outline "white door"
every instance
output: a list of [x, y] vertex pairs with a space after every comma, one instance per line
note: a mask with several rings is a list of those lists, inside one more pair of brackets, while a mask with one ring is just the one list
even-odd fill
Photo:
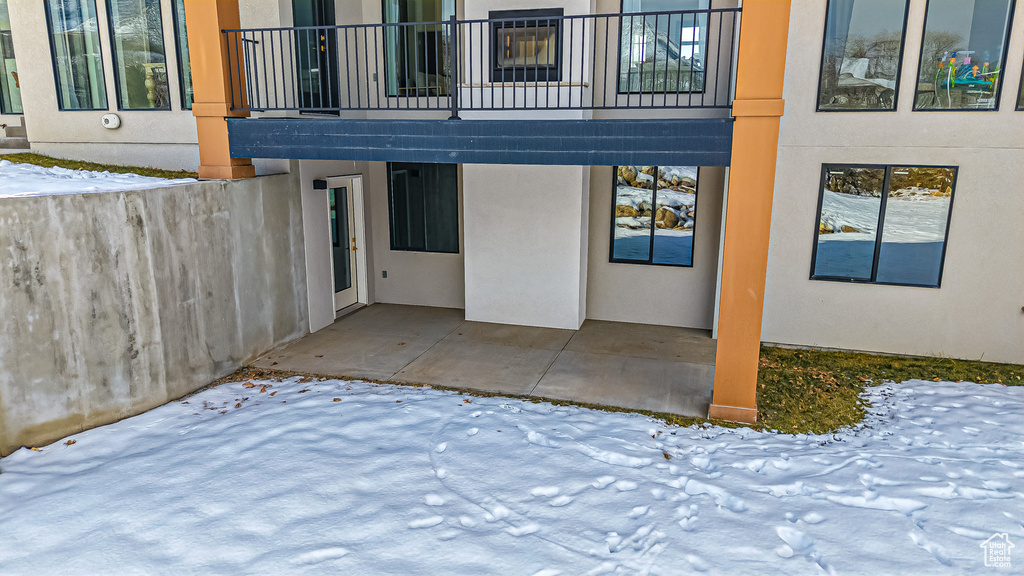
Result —
[[354, 216], [353, 189], [351, 179], [338, 179], [337, 185], [328, 188], [329, 220], [332, 255], [334, 306], [336, 311], [356, 303], [358, 299], [356, 264], [355, 252], [359, 249], [356, 243], [356, 229]]

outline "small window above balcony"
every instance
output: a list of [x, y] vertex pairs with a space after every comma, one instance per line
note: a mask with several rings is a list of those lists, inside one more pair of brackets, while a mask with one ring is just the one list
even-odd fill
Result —
[[562, 19], [564, 12], [562, 8], [552, 9], [490, 11], [492, 46], [491, 53], [492, 71], [491, 82], [561, 81], [562, 39]]

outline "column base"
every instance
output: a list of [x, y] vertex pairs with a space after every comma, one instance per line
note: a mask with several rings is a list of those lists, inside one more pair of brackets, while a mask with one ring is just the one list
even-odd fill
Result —
[[199, 166], [198, 173], [200, 179], [234, 179], [251, 178], [255, 177], [255, 169], [253, 165], [249, 164], [248, 165], [226, 166]]
[[734, 422], [753, 423], [757, 422], [757, 410], [753, 408], [737, 407], [712, 404], [709, 411], [709, 418], [720, 419]]

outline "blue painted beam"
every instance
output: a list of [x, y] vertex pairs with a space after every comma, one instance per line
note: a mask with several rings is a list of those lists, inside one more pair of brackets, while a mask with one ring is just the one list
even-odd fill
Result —
[[228, 119], [231, 157], [447, 163], [574, 165], [678, 165], [727, 166], [730, 160], [733, 122], [731, 118], [706, 119], [524, 120], [465, 120], [290, 118]]

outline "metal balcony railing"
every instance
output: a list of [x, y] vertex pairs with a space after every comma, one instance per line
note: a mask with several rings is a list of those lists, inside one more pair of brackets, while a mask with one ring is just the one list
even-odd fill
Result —
[[731, 104], [740, 8], [569, 16], [540, 11], [501, 18], [431, 22], [224, 30], [231, 78], [232, 110], [337, 113], [344, 111], [449, 111], [452, 118], [467, 110], [570, 110], [728, 108]]

